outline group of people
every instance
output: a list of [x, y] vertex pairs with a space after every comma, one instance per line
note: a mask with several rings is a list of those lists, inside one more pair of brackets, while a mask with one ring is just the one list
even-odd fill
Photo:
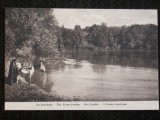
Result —
[[29, 71], [32, 67], [32, 66], [31, 62], [27, 63], [23, 63], [23, 64], [19, 62], [17, 61], [19, 60], [13, 59], [10, 64], [9, 69], [8, 77], [6, 82], [11, 85], [13, 85], [17, 83], [18, 81], [17, 82], [17, 77], [19, 73], [29, 73]]
[[[10, 64], [9, 69], [9, 71], [7, 81], [8, 84], [13, 85], [17, 83], [17, 77], [20, 72], [20, 75], [24, 74], [28, 74], [30, 79], [29, 84], [31, 84], [31, 78], [34, 73], [34, 71], [35, 71], [32, 63], [30, 59], [29, 62], [24, 62], [23, 64], [19, 62], [15, 59], [13, 59]], [[42, 63], [41, 61], [40, 66], [40, 70], [44, 72], [46, 71], [46, 70], [43, 64]]]

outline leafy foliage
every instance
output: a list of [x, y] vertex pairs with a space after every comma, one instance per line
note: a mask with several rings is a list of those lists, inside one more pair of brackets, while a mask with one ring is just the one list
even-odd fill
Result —
[[6, 52], [10, 53], [11, 54], [16, 54], [16, 49], [21, 50], [25, 48], [26, 47], [31, 47], [32, 49], [32, 53], [28, 53], [28, 55], [31, 54], [40, 55], [43, 53], [47, 53], [50, 51], [55, 52], [56, 50], [55, 45], [57, 40], [56, 33], [56, 29], [57, 23], [55, 18], [53, 14], [53, 10], [52, 9], [38, 8], [8, 8], [6, 9], [5, 24], [5, 35], [6, 39], [5, 42]]
[[141, 25], [137, 25], [117, 27], [108, 27], [106, 23], [102, 23], [100, 26], [95, 24], [91, 26], [86, 26], [83, 30], [80, 25], [76, 25], [74, 29], [69, 29], [62, 27], [57, 26], [57, 22], [55, 16], [54, 18], [53, 9], [37, 8], [6, 8], [5, 19], [5, 48], [6, 54], [14, 55], [18, 54], [24, 56], [24, 57], [33, 55], [38, 56], [43, 56], [51, 53], [52, 55], [60, 52], [67, 51], [93, 50], [95, 51], [120, 50], [158, 50], [158, 29], [156, 25], [151, 24]]
[[142, 25], [134, 25], [126, 27], [127, 26], [117, 27], [107, 27], [106, 23], [102, 23], [101, 25], [96, 25], [88, 26], [83, 29], [82, 30], [80, 26], [75, 26], [75, 30], [67, 29], [66, 28], [64, 29], [62, 38], [65, 40], [64, 45], [67, 50], [114, 50], [157, 50], [158, 48], [158, 44], [157, 46], [158, 40], [158, 31], [157, 26], [152, 24]]

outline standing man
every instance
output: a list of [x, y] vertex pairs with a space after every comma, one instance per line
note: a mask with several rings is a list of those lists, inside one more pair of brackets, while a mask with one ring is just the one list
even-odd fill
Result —
[[18, 67], [17, 69], [16, 63], [16, 59], [13, 59], [10, 64], [8, 77], [8, 81], [10, 85], [12, 85], [16, 83], [17, 83]]

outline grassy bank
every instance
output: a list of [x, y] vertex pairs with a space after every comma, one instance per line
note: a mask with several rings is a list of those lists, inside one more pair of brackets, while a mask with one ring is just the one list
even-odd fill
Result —
[[8, 102], [29, 102], [44, 101], [68, 101], [72, 100], [63, 96], [61, 97], [57, 95], [56, 94], [52, 95], [46, 92], [42, 89], [41, 89], [36, 86], [27, 85], [23, 84], [17, 84], [12, 86], [5, 84], [5, 101]]

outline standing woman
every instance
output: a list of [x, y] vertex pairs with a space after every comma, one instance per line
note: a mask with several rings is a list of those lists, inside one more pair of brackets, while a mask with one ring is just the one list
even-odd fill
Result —
[[18, 67], [17, 69], [16, 63], [16, 59], [13, 59], [10, 64], [8, 77], [8, 81], [10, 85], [14, 85], [12, 84], [17, 83]]

